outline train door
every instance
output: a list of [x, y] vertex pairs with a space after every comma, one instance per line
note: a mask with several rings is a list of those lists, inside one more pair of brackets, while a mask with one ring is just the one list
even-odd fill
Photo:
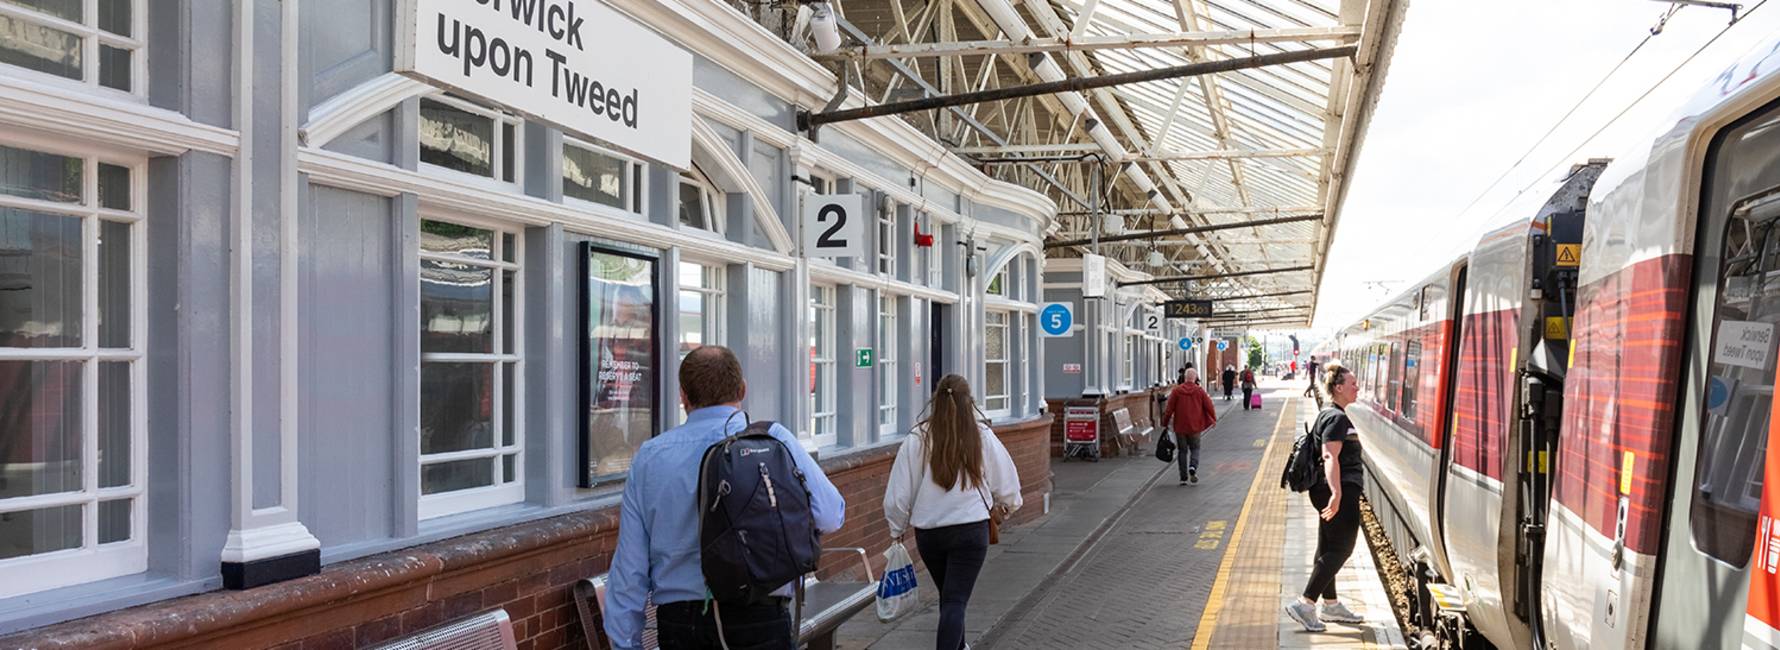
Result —
[[1582, 203], [1573, 210], [1545, 216], [1546, 235], [1535, 237], [1532, 246], [1532, 273], [1539, 291], [1530, 336], [1533, 346], [1521, 375], [1518, 448], [1513, 457], [1517, 502], [1517, 528], [1514, 535], [1515, 587], [1514, 614], [1527, 625], [1535, 646], [1543, 647], [1544, 636], [1539, 608], [1547, 524], [1563, 409], [1564, 382], [1567, 375], [1572, 321], [1575, 315], [1584, 213]]
[[1673, 473], [1656, 580], [1657, 595], [1649, 647], [1744, 648], [1745, 603], [1764, 473], [1765, 447], [1770, 424], [1775, 375], [1774, 330], [1780, 319], [1780, 105], [1771, 105], [1724, 130], [1708, 149], [1694, 261], [1695, 294], [1685, 341], [1678, 419], [1673, 440]]

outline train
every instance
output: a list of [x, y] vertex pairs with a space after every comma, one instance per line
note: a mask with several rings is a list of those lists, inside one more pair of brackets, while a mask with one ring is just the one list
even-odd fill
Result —
[[1415, 645], [1444, 648], [1780, 648], [1780, 438], [1776, 409], [1775, 323], [1780, 323], [1780, 39], [1733, 62], [1678, 110], [1673, 122], [1625, 156], [1579, 163], [1507, 215], [1514, 220], [1487, 232], [1466, 252], [1326, 340], [1312, 356], [1337, 359], [1360, 379], [1361, 396], [1347, 411], [1364, 442], [1368, 499], [1404, 578]]

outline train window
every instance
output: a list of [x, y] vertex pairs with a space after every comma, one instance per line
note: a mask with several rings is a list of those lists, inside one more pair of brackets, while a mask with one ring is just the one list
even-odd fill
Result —
[[[1416, 391], [1419, 375], [1419, 367], [1421, 352], [1421, 341], [1411, 338], [1404, 346], [1401, 412], [1403, 417], [1413, 422], [1415, 417]], [[1411, 429], [1417, 429], [1412, 424]]]
[[1708, 374], [1691, 520], [1695, 542], [1703, 552], [1740, 567], [1748, 561], [1760, 501], [1774, 381], [1775, 324], [1780, 322], [1780, 203], [1780, 190], [1772, 190], [1737, 204], [1723, 224], [1716, 306], [1711, 321]]
[[1400, 347], [1398, 342], [1393, 341], [1389, 345], [1389, 356], [1385, 372], [1387, 376], [1387, 383], [1385, 387], [1387, 408], [1395, 412], [1398, 407], [1398, 397], [1401, 387], [1401, 374], [1400, 370], [1402, 358], [1399, 353]]

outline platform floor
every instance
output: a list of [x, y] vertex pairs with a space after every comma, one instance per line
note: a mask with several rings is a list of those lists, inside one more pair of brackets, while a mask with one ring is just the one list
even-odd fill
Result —
[[[1327, 633], [1309, 634], [1285, 617], [1280, 607], [1297, 593], [1308, 576], [1317, 516], [1305, 497], [1278, 488], [1278, 471], [1302, 422], [1314, 418], [1315, 404], [1299, 396], [1304, 382], [1263, 381], [1264, 409], [1244, 412], [1236, 402], [1214, 397], [1220, 412], [1220, 426], [1204, 435], [1199, 484], [1178, 486], [1175, 468], [1148, 456], [1109, 458], [1097, 463], [1052, 461], [1053, 487], [1049, 517], [1004, 533], [1001, 545], [992, 547], [969, 608], [968, 637], [976, 649], [1097, 648], [1386, 648], [1404, 647], [1369, 553], [1363, 543], [1341, 574], [1338, 589], [1349, 606], [1369, 619], [1360, 626], [1330, 625]], [[868, 611], [842, 628], [837, 645], [842, 648], [911, 649], [932, 647], [938, 616], [935, 591], [922, 574], [922, 609], [889, 624], [877, 622]]]

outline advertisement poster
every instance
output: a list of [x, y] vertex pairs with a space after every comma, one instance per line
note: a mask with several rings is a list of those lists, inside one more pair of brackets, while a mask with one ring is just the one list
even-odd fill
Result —
[[582, 320], [583, 350], [581, 357], [582, 435], [580, 485], [587, 488], [601, 481], [625, 477], [637, 449], [658, 431], [658, 342], [655, 335], [658, 318], [658, 259], [644, 254], [602, 248], [583, 243], [584, 281]]

